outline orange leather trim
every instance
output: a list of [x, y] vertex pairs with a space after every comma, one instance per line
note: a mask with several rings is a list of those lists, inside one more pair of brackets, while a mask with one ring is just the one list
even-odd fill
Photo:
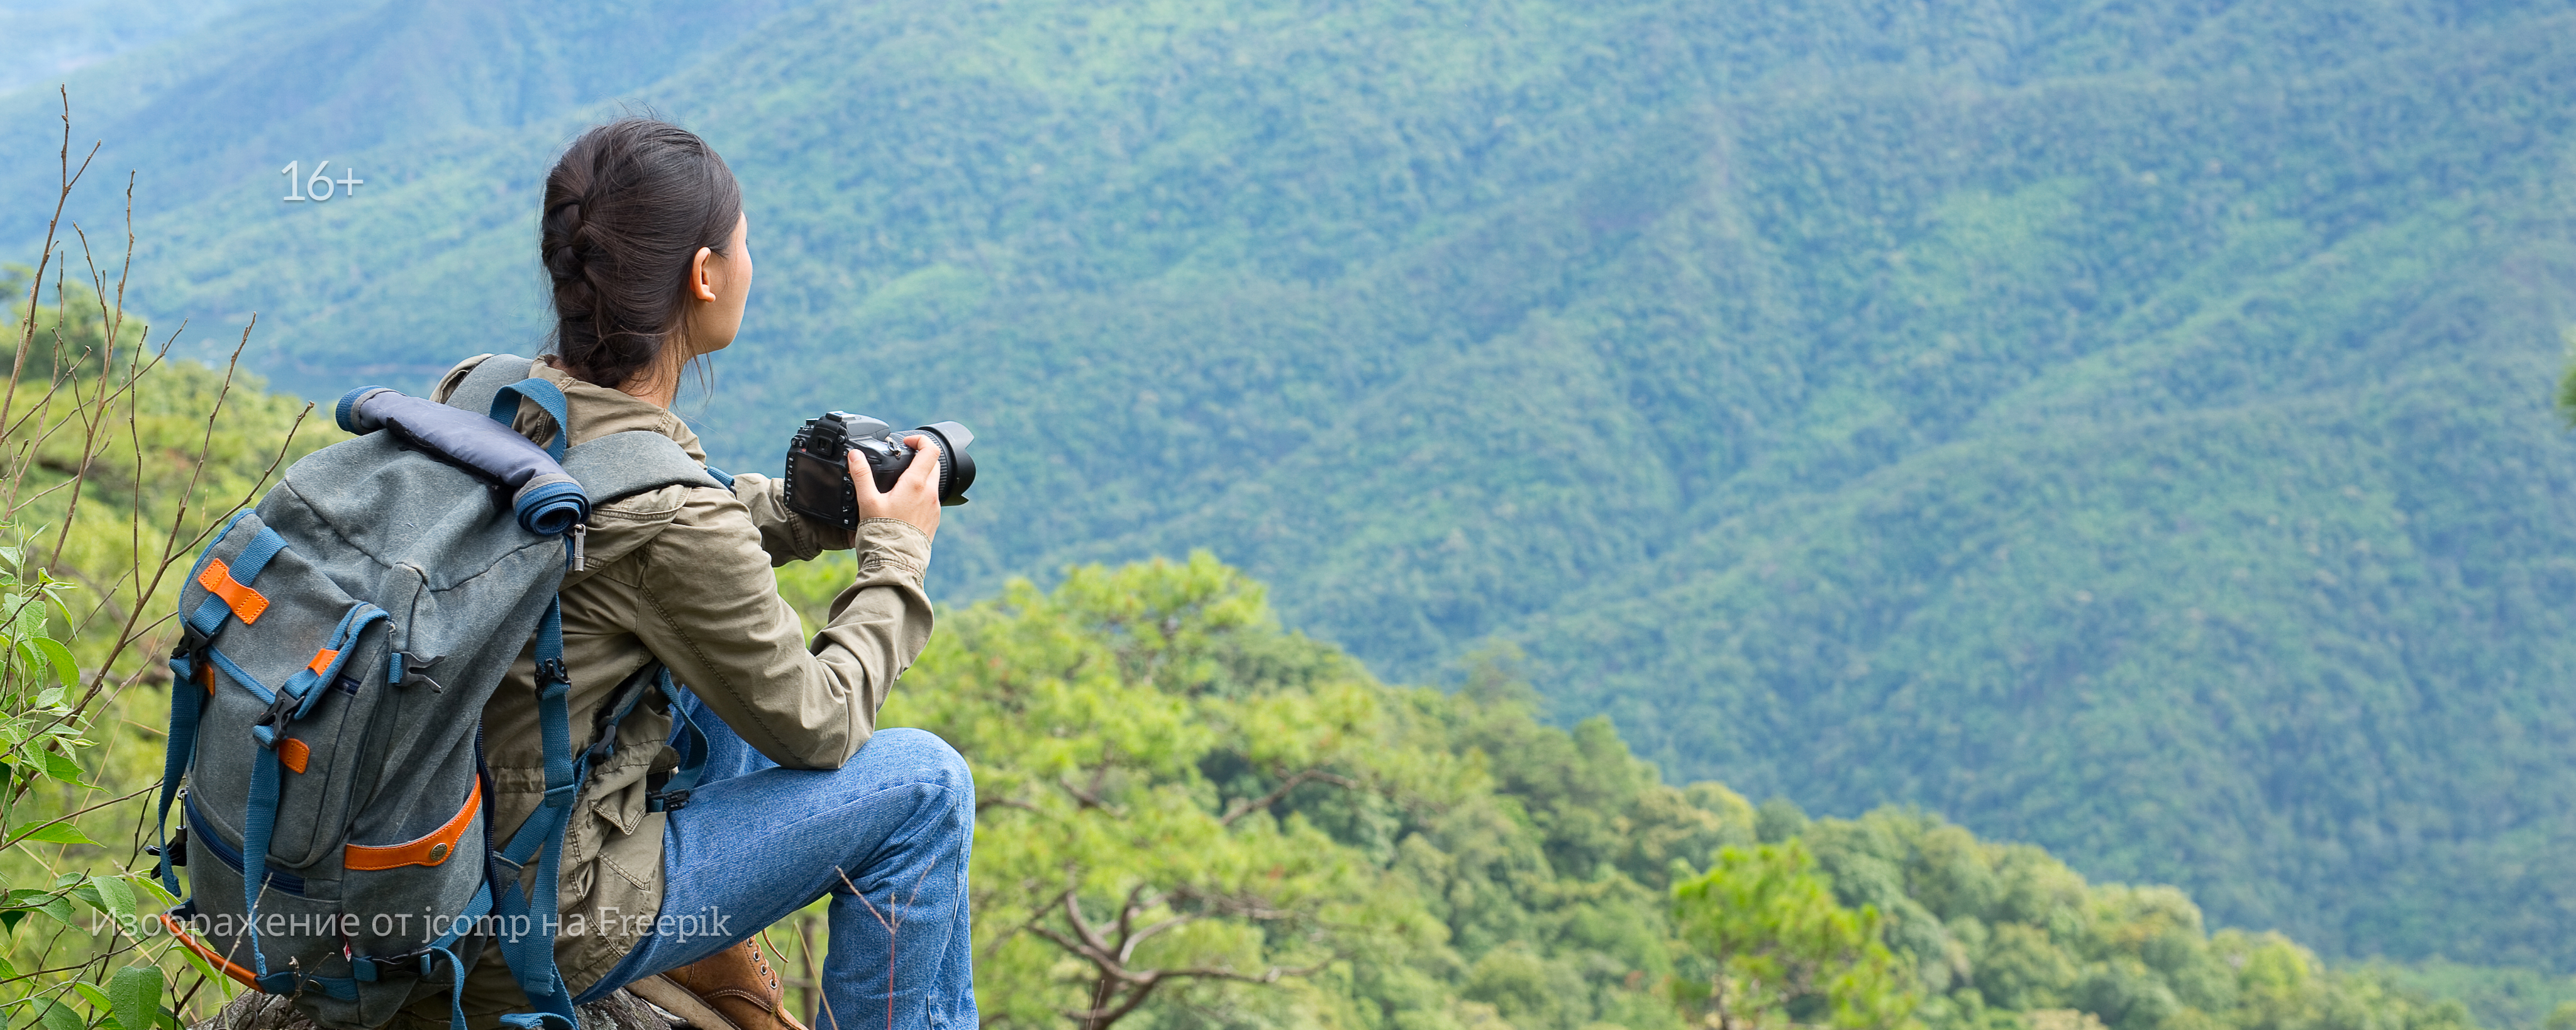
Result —
[[276, 750], [283, 765], [288, 769], [299, 774], [304, 773], [309, 765], [310, 749], [306, 742], [293, 738], [286, 738], [278, 744]]
[[213, 951], [186, 933], [182, 924], [165, 913], [158, 916], [174, 938], [228, 976], [255, 990], [259, 987], [255, 974]]
[[233, 613], [246, 624], [254, 624], [270, 604], [264, 595], [232, 578], [227, 565], [219, 559], [212, 559], [198, 577], [199, 584], [227, 603]]
[[199, 679], [203, 684], [208, 695], [212, 696], [215, 692], [214, 668], [211, 662], [201, 662], [198, 669]]
[[383, 846], [346, 845], [344, 849], [344, 868], [351, 870], [386, 870], [408, 865], [436, 866], [454, 855], [458, 841], [470, 825], [481, 804], [479, 775], [461, 811], [447, 823], [429, 834], [403, 844]]
[[332, 661], [336, 659], [340, 652], [330, 649], [321, 649], [308, 665], [308, 669], [318, 676], [325, 673]]

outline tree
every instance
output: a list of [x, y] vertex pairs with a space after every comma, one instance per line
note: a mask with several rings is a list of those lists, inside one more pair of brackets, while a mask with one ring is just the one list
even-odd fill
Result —
[[1712, 966], [1702, 978], [1676, 981], [1675, 998], [1698, 1021], [1717, 1030], [1753, 1030], [1789, 1024], [1821, 1024], [1845, 1029], [1915, 1027], [1910, 977], [1879, 938], [1880, 916], [1874, 908], [1846, 909], [1835, 902], [1829, 879], [1816, 871], [1815, 862], [1802, 843], [1793, 840], [1785, 844], [1722, 848], [1712, 870], [1675, 888], [1676, 914], [1683, 938], [1702, 951]]
[[1052, 595], [1019, 581], [1001, 598], [953, 617], [887, 715], [940, 732], [975, 763], [979, 794], [974, 893], [987, 1018], [1026, 1025], [1067, 1018], [1085, 1030], [1104, 1030], [1175, 987], [1220, 995], [1233, 988], [1291, 985], [1342, 959], [1404, 948], [1401, 938], [1438, 938], [1438, 926], [1381, 869], [1300, 816], [1273, 813], [1300, 792], [1392, 790], [1406, 778], [1400, 727], [1354, 664], [1277, 631], [1257, 585], [1203, 553], [1186, 561], [1075, 569]]

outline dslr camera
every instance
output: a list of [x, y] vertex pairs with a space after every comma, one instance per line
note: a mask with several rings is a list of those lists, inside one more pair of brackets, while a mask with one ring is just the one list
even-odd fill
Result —
[[917, 455], [900, 438], [915, 432], [929, 437], [936, 445], [939, 502], [944, 506], [964, 505], [977, 471], [966, 449], [973, 439], [971, 431], [956, 421], [943, 421], [898, 434], [885, 421], [836, 410], [806, 421], [793, 437], [787, 453], [785, 504], [791, 511], [853, 531], [860, 518], [847, 456], [854, 452], [863, 457], [879, 491], [890, 491]]

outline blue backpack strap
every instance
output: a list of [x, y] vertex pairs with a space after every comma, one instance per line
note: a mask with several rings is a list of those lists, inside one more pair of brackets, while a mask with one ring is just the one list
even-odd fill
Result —
[[[285, 539], [273, 530], [264, 527], [226, 569], [229, 579], [245, 587], [251, 586], [272, 559], [286, 547]], [[227, 616], [235, 614], [230, 604], [222, 595], [211, 592], [188, 618], [188, 624], [203, 635], [212, 636], [221, 629]], [[214, 545], [210, 543], [198, 566], [200, 573], [211, 560], [210, 556]]]
[[258, 941], [258, 901], [268, 882], [266, 863], [279, 799], [281, 761], [272, 747], [256, 748], [248, 793], [247, 816], [243, 830], [245, 911], [244, 934], [260, 989], [268, 993], [293, 994], [292, 973], [283, 974], [274, 986]]
[[165, 768], [156, 816], [159, 856], [158, 873], [165, 888], [175, 897], [181, 893], [170, 853], [167, 819], [183, 778], [192, 761], [204, 697], [196, 676], [196, 665], [183, 648], [169, 660], [173, 676], [169, 725], [165, 754]]
[[538, 861], [537, 875], [525, 894], [515, 882], [502, 885], [493, 910], [503, 917], [504, 932], [497, 943], [511, 972], [538, 1012], [503, 1017], [509, 1024], [531, 1030], [552, 1025], [553, 1030], [572, 1030], [577, 1026], [570, 995], [555, 963], [554, 941], [559, 913], [559, 869], [565, 828], [583, 780], [571, 752], [568, 702], [570, 678], [563, 662], [560, 599], [551, 603], [539, 629], [535, 650], [540, 728], [543, 747], [546, 791], [541, 806], [528, 817], [503, 850], [502, 859], [512, 869], [524, 868], [531, 859]]
[[[571, 751], [568, 698], [571, 678], [563, 660], [561, 603], [559, 597], [550, 602], [538, 628], [534, 649], [536, 685], [546, 791], [540, 807], [529, 815], [502, 850], [498, 863], [514, 875], [533, 859], [539, 866], [534, 882], [524, 892], [516, 879], [500, 884], [492, 905], [504, 929], [496, 943], [513, 975], [537, 1012], [503, 1017], [506, 1023], [530, 1029], [552, 1025], [555, 1030], [572, 1030], [578, 1025], [552, 949], [559, 915], [559, 870], [564, 831], [583, 780]], [[524, 374], [534, 368], [506, 355], [487, 358], [447, 401], [469, 409], [482, 400], [473, 394], [491, 382], [488, 416], [505, 425], [513, 424], [519, 399], [535, 400], [556, 422], [556, 431], [549, 445], [550, 455], [561, 463], [569, 446], [568, 409], [562, 391], [551, 383]], [[569, 559], [574, 541], [565, 540]]]
[[546, 444], [549, 455], [560, 464], [565, 460], [569, 442], [568, 402], [561, 389], [546, 379], [531, 377], [496, 389], [488, 414], [492, 419], [505, 425], [514, 425], [517, 408], [521, 398], [535, 402], [555, 421], [555, 432]]
[[[538, 872], [524, 894], [515, 881], [501, 885], [492, 910], [503, 918], [504, 930], [496, 945], [535, 1011], [502, 1016], [503, 1023], [526, 1030], [578, 1030], [572, 997], [555, 961], [554, 946], [559, 917], [559, 879], [564, 832], [588, 769], [572, 755], [568, 698], [571, 677], [563, 659], [561, 598], [551, 601], [538, 629], [534, 652], [546, 791], [541, 806], [527, 818], [502, 851], [502, 865], [515, 872], [535, 858]], [[505, 425], [512, 424], [521, 398], [537, 402], [555, 422], [555, 433], [547, 444], [550, 456], [560, 463], [566, 459], [570, 434], [568, 403], [560, 388], [532, 375], [494, 388], [487, 414]], [[472, 400], [462, 387], [449, 403], [464, 406]], [[575, 539], [566, 539], [567, 560], [575, 553]], [[486, 365], [506, 359], [486, 359]]]
[[702, 778], [710, 752], [707, 736], [691, 717], [667, 668], [659, 670], [657, 685], [670, 704], [675, 724], [674, 745], [681, 757], [680, 765], [661, 789], [648, 793], [648, 811], [673, 811], [685, 806], [695, 786]]
[[469, 927], [480, 925], [483, 919], [495, 907], [491, 884], [485, 883], [450, 932], [428, 945], [427, 950], [441, 957], [450, 970], [451, 1030], [467, 1030], [467, 1022], [462, 1010], [462, 996], [466, 969], [452, 948]]
[[319, 670], [310, 665], [298, 670], [279, 688], [279, 692], [298, 701], [292, 718], [304, 718], [324, 694], [313, 688], [335, 681], [354, 653], [354, 645], [358, 637], [375, 622], [389, 620], [388, 613], [362, 601], [346, 612], [324, 646], [335, 653]]
[[484, 358], [445, 400], [451, 406], [488, 413], [493, 419], [505, 425], [514, 425], [518, 401], [522, 398], [537, 402], [555, 421], [557, 433], [548, 446], [549, 454], [559, 463], [564, 460], [569, 441], [568, 405], [560, 388], [535, 374], [538, 362], [515, 355], [497, 354]]
[[648, 694], [658, 692], [669, 701], [675, 725], [669, 744], [681, 755], [681, 763], [661, 788], [647, 793], [647, 811], [671, 811], [684, 807], [693, 788], [703, 776], [709, 750], [705, 733], [690, 717], [680, 701], [681, 693], [667, 667], [656, 661], [641, 670], [620, 687], [611, 704], [603, 707], [598, 718], [598, 738], [581, 759], [583, 773], [614, 756], [616, 730]]

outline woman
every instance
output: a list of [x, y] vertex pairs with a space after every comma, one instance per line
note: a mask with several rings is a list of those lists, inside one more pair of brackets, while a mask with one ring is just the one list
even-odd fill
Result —
[[[875, 730], [874, 717], [896, 678], [928, 641], [933, 615], [921, 582], [940, 514], [934, 461], [916, 460], [892, 490], [880, 494], [863, 462], [851, 459], [862, 520], [854, 534], [786, 511], [778, 481], [742, 473], [729, 488], [671, 486], [602, 505], [587, 524], [583, 567], [568, 574], [561, 595], [576, 752], [592, 745], [609, 692], [658, 659], [688, 691], [683, 704], [710, 739], [705, 779], [683, 798], [657, 793], [677, 761], [668, 711], [641, 706], [614, 729], [614, 752], [594, 768], [565, 833], [557, 962], [567, 986], [585, 1003], [627, 986], [711, 1030], [797, 1029], [754, 937], [761, 929], [830, 893], [830, 945], [814, 1027], [974, 1027], [966, 874], [975, 804], [965, 762], [940, 739], [914, 729]], [[754, 273], [738, 186], [725, 163], [695, 135], [667, 123], [633, 117], [591, 129], [569, 148], [547, 177], [540, 239], [558, 321], [552, 352], [532, 369], [568, 396], [571, 444], [636, 428], [665, 433], [702, 462], [697, 438], [670, 410], [686, 365], [733, 342]], [[497, 797], [493, 839], [505, 841], [541, 802], [544, 777], [530, 657], [524, 654], [485, 711], [486, 750]], [[796, 613], [776, 594], [772, 566], [855, 546], [859, 577], [831, 606], [829, 624], [807, 642]], [[478, 1028], [529, 1003], [491, 947], [465, 987], [464, 1009]], [[442, 1027], [449, 1007], [428, 985], [404, 1021]], [[553, 432], [551, 419], [528, 403], [516, 427], [541, 443]], [[437, 395], [445, 399], [484, 358], [452, 370]]]

